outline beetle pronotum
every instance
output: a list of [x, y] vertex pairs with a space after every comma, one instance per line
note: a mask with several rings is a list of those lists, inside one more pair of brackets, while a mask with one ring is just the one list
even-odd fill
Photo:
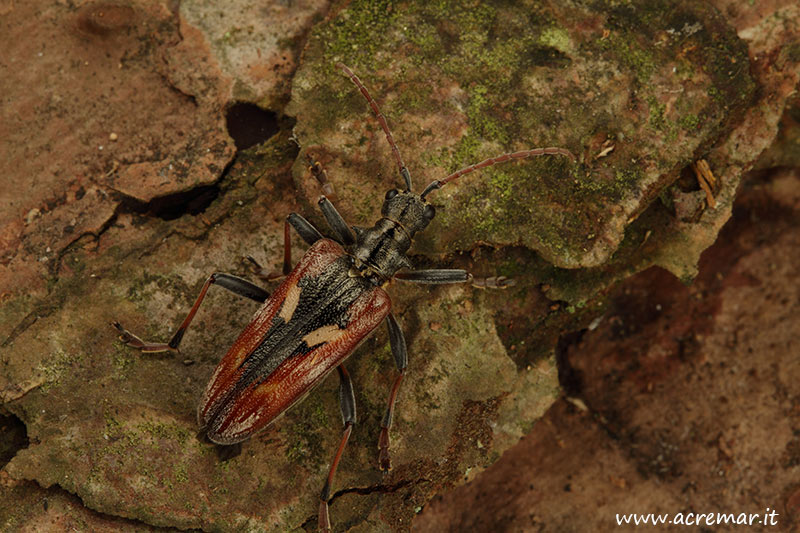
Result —
[[[319, 531], [330, 531], [328, 507], [334, 475], [357, 417], [352, 383], [342, 363], [371, 331], [385, 320], [388, 328], [390, 346], [398, 373], [391, 388], [379, 438], [378, 464], [383, 471], [390, 470], [389, 437], [395, 403], [408, 361], [405, 338], [390, 308], [390, 300], [384, 288], [392, 279], [425, 284], [465, 283], [474, 280], [468, 272], [456, 269], [413, 270], [407, 254], [415, 234], [425, 229], [435, 216], [435, 208], [425, 200], [429, 194], [464, 175], [495, 164], [540, 155], [560, 155], [575, 159], [571, 152], [562, 148], [541, 148], [503, 154], [466, 167], [428, 185], [420, 194], [412, 192], [411, 179], [382, 112], [360, 80], [346, 65], [338, 64], [365, 97], [385, 134], [405, 185], [404, 190], [392, 189], [386, 193], [379, 220], [371, 228], [349, 227], [325, 195], [317, 203], [336, 238], [326, 238], [302, 216], [292, 212], [284, 222], [284, 279], [272, 295], [255, 284], [230, 274], [214, 273], [208, 278], [190, 311], [168, 343], [147, 343], [114, 322], [123, 342], [144, 352], [176, 351], [210, 286], [214, 284], [263, 304], [217, 366], [198, 408], [198, 424], [212, 442], [227, 445], [245, 440], [271, 423], [336, 368], [340, 379], [339, 399], [345, 428], [320, 494]], [[311, 247], [292, 269], [290, 227]], [[501, 277], [474, 282], [477, 286], [504, 287], [508, 282]], [[324, 183], [324, 170], [312, 160], [311, 171]]]

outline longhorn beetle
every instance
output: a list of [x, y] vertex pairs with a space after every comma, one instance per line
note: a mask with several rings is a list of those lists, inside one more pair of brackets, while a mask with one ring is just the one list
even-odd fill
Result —
[[[176, 351], [210, 286], [214, 284], [263, 304], [217, 366], [198, 407], [198, 424], [211, 442], [226, 445], [241, 442], [267, 426], [336, 369], [340, 378], [339, 397], [344, 429], [320, 495], [319, 531], [330, 532], [328, 508], [333, 478], [356, 419], [355, 400], [351, 381], [343, 363], [365, 337], [385, 319], [388, 329], [390, 345], [398, 373], [391, 388], [378, 442], [378, 463], [383, 472], [390, 470], [389, 437], [396, 397], [408, 363], [405, 338], [390, 308], [390, 299], [384, 289], [392, 279], [425, 284], [440, 284], [472, 282], [477, 286], [507, 287], [506, 279], [474, 280], [467, 271], [456, 269], [413, 270], [407, 254], [415, 234], [428, 226], [436, 213], [426, 196], [464, 175], [495, 164], [540, 155], [560, 155], [575, 159], [571, 152], [562, 148], [542, 148], [503, 154], [466, 167], [428, 185], [420, 194], [412, 192], [411, 178], [393, 138], [385, 118], [361, 81], [345, 64], [336, 64], [352, 80], [371, 108], [385, 134], [405, 185], [404, 190], [392, 189], [386, 193], [379, 220], [371, 228], [349, 227], [325, 195], [317, 202], [336, 239], [326, 238], [302, 216], [292, 212], [284, 223], [284, 279], [273, 294], [241, 278], [226, 273], [214, 273], [208, 278], [190, 311], [168, 343], [146, 343], [114, 321], [122, 342], [143, 352]], [[292, 269], [290, 226], [311, 246]], [[310, 170], [324, 185], [326, 172], [312, 158]]]

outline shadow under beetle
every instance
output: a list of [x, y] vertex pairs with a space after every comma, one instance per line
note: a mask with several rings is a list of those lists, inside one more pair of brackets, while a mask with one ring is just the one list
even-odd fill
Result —
[[[472, 282], [477, 286], [503, 288], [510, 283], [504, 278], [473, 279], [467, 271], [456, 269], [413, 270], [407, 254], [415, 234], [425, 229], [435, 216], [435, 208], [425, 200], [429, 194], [461, 176], [498, 163], [540, 155], [560, 155], [575, 159], [571, 152], [562, 148], [541, 148], [505, 154], [471, 165], [432, 183], [419, 194], [412, 192], [410, 173], [403, 162], [385, 118], [361, 81], [346, 65], [338, 64], [366, 99], [384, 131], [406, 188], [387, 191], [379, 219], [372, 228], [349, 227], [325, 195], [317, 203], [337, 239], [325, 238], [310, 222], [294, 212], [287, 217], [284, 228], [284, 279], [272, 295], [260, 287], [238, 277], [216, 272], [207, 279], [193, 307], [168, 343], [147, 343], [114, 322], [124, 343], [145, 352], [176, 351], [209, 287], [214, 284], [263, 304], [217, 366], [198, 407], [198, 424], [211, 442], [228, 445], [243, 441], [262, 429], [306, 395], [335, 368], [340, 377], [339, 400], [345, 428], [320, 495], [319, 531], [330, 532], [328, 507], [334, 475], [357, 417], [352, 382], [342, 363], [371, 331], [386, 319], [392, 353], [398, 372], [390, 392], [378, 442], [380, 469], [390, 470], [389, 435], [396, 397], [408, 363], [406, 344], [401, 328], [390, 310], [390, 300], [384, 288], [392, 279], [427, 284], [440, 284]], [[292, 269], [290, 226], [311, 246]], [[325, 171], [312, 159], [310, 169], [321, 183], [326, 184]]]

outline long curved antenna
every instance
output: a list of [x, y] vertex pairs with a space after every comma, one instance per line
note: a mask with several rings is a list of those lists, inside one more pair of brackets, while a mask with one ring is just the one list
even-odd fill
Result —
[[385, 117], [380, 110], [378, 106], [356, 74], [348, 67], [340, 62], [335, 65], [346, 73], [357, 87], [368, 102], [372, 110], [385, 133], [387, 140], [390, 145], [401, 174], [404, 179], [406, 186], [406, 192], [411, 191], [411, 183], [410, 174], [403, 161], [399, 151], [394, 141], [393, 136], [389, 128]]
[[442, 180], [435, 180], [422, 192], [421, 197], [423, 199], [431, 192], [440, 188], [449, 182], [474, 171], [500, 163], [514, 160], [543, 155], [560, 155], [568, 157], [574, 161], [576, 160], [575, 156], [567, 149], [555, 147], [547, 147], [509, 153], [504, 154], [484, 160], [480, 162], [461, 169], [451, 174]]

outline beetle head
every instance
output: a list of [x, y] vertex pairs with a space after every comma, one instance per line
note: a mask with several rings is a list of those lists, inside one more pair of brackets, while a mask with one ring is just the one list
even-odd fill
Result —
[[411, 235], [426, 228], [435, 216], [435, 208], [429, 204], [417, 194], [407, 191], [403, 191], [396, 189], [391, 189], [386, 193], [381, 212], [383, 217], [393, 220], [401, 224], [406, 231]]

